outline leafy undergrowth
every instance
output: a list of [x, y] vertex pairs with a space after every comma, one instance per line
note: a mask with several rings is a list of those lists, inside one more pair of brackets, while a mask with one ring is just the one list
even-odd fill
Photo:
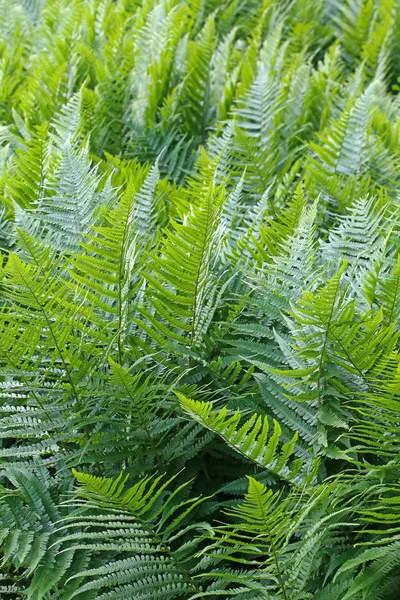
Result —
[[1, 260], [0, 411], [0, 598], [39, 600], [219, 600], [397, 600], [400, 587], [400, 355], [400, 205], [400, 4], [394, 0], [0, 0], [0, 236]]

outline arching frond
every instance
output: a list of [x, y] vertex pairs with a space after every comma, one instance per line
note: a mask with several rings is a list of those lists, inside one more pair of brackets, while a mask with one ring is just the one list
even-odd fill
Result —
[[302, 461], [298, 459], [289, 461], [297, 438], [296, 433], [290, 441], [284, 443], [278, 455], [278, 446], [281, 442], [281, 428], [275, 420], [273, 433], [269, 436], [269, 423], [268, 418], [255, 415], [239, 427], [241, 416], [239, 410], [229, 416], [225, 407], [218, 413], [212, 412], [212, 404], [189, 399], [177, 392], [182, 408], [194, 419], [202, 425], [221, 436], [228, 445], [263, 468], [268, 470], [278, 477], [284, 480], [294, 481], [302, 466]]

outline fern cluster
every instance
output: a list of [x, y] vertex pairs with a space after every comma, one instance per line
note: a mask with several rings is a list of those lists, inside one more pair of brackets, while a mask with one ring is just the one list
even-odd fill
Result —
[[400, 4], [389, 0], [0, 0], [0, 547], [0, 598], [35, 600], [229, 600], [398, 600], [400, 587], [400, 202]]

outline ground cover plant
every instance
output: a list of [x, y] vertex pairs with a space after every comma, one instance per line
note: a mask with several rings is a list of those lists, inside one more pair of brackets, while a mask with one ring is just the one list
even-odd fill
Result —
[[400, 4], [395, 0], [0, 0], [0, 249], [0, 415], [0, 598], [39, 600], [219, 600], [397, 600], [400, 593], [400, 352], [400, 205]]

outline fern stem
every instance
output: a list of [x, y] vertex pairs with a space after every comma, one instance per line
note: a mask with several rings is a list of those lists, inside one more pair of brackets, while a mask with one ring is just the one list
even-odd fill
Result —
[[278, 555], [274, 544], [270, 529], [268, 524], [263, 505], [262, 500], [259, 496], [257, 489], [256, 491], [257, 495], [259, 498], [259, 503], [260, 509], [265, 525], [270, 544], [272, 551], [277, 574], [278, 581], [281, 588], [284, 600], [289, 600], [283, 578], [282, 572], [279, 563]]
[[122, 310], [123, 302], [122, 297], [123, 267], [126, 257], [126, 251], [125, 247], [127, 239], [128, 228], [129, 218], [128, 218], [125, 224], [121, 246], [120, 259], [118, 267], [118, 338], [117, 342], [118, 348], [118, 355], [120, 364], [124, 363], [123, 362], [122, 347], [121, 340], [122, 318]]
[[320, 410], [322, 404], [321, 397], [321, 379], [322, 365], [325, 354], [332, 321], [337, 298], [340, 287], [341, 278], [339, 276], [337, 283], [335, 293], [327, 323], [325, 332], [323, 345], [318, 364], [317, 390], [318, 395], [317, 397], [318, 407]]
[[140, 517], [135, 514], [136, 517], [141, 524], [154, 539], [163, 549], [163, 550], [171, 560], [182, 575], [191, 586], [195, 592], [201, 592], [201, 589], [197, 582], [193, 580], [192, 576], [182, 564], [173, 551], [168, 545], [160, 536], [160, 535], [153, 530], [147, 523], [147, 522]]
[[194, 295], [193, 308], [193, 312], [191, 332], [191, 347], [193, 348], [194, 341], [195, 335], [195, 325], [197, 309], [197, 297], [199, 285], [201, 268], [202, 268], [202, 264], [205, 253], [206, 245], [208, 234], [209, 223], [210, 217], [209, 203], [207, 203], [207, 221], [205, 230], [206, 234], [204, 238], [199, 261], [199, 265], [197, 274], [196, 279]]
[[[142, 425], [148, 438], [156, 460], [157, 464], [159, 468], [163, 468], [163, 464], [159, 455], [156, 445], [142, 413], [139, 407], [137, 411], [138, 412], [139, 418]], [[127, 393], [129, 398], [134, 405], [135, 402], [129, 388], [126, 384], [123, 377], [121, 377], [121, 382]]]
[[74, 383], [71, 375], [56, 337], [53, 330], [51, 322], [49, 318], [45, 309], [37, 297], [34, 291], [26, 280], [22, 272], [20, 271], [20, 276], [23, 281], [27, 287], [30, 291], [36, 303], [43, 315], [54, 343], [56, 349], [59, 355], [66, 374], [79, 411], [81, 411], [83, 407], [80, 402], [78, 394]]

